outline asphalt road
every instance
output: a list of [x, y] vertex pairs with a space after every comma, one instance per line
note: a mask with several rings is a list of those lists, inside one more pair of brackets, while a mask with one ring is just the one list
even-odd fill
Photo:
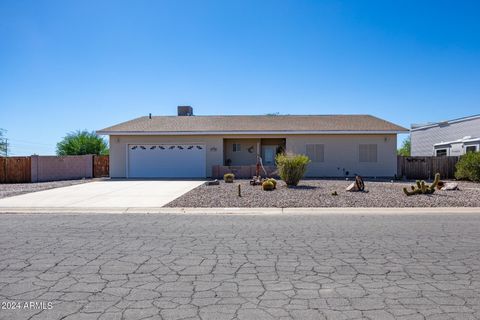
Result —
[[303, 319], [480, 319], [480, 214], [397, 214], [237, 215], [67, 215], [39, 214], [35, 215], [2, 215], [0, 226], [0, 319]]

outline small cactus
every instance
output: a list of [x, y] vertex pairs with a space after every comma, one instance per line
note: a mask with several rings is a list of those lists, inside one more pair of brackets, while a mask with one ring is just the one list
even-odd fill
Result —
[[225, 183], [233, 183], [234, 181], [235, 175], [232, 173], [226, 173], [223, 178], [224, 178]]
[[274, 187], [274, 189], [276, 189], [277, 183], [277, 182], [274, 178], [270, 178], [266, 181], [269, 181], [273, 183]]
[[269, 180], [267, 180], [262, 183], [262, 189], [265, 191], [270, 191], [274, 190], [275, 187], [273, 182]]
[[430, 185], [426, 184], [425, 180], [419, 181], [421, 180], [417, 180], [415, 184], [417, 186], [411, 186], [411, 190], [410, 191], [405, 187], [403, 188], [403, 192], [408, 196], [420, 194], [433, 194], [435, 191], [440, 181], [440, 174], [436, 172], [435, 177], [433, 183]]
[[436, 189], [438, 185], [441, 181], [440, 180], [440, 173], [436, 173], [434, 179], [434, 180], [431, 186], [430, 187], [432, 191], [432, 194], [435, 189]]

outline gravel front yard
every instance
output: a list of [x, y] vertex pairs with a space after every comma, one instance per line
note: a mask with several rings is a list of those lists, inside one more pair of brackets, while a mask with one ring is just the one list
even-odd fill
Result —
[[39, 191], [56, 188], [70, 186], [84, 183], [93, 181], [90, 179], [82, 179], [80, 180], [72, 180], [56, 181], [48, 182], [26, 183], [4, 184], [0, 184], [0, 199], [17, 195]]
[[[263, 191], [260, 186], [250, 186], [248, 180], [237, 180], [232, 184], [228, 184], [221, 181], [219, 186], [208, 186], [202, 185], [169, 203], [165, 207], [480, 207], [480, 184], [464, 182], [459, 182], [460, 191], [437, 191], [431, 195], [418, 195], [407, 197], [401, 189], [405, 186], [409, 187], [414, 182], [391, 182], [365, 181], [367, 192], [348, 192], [344, 189], [353, 181], [337, 180], [303, 180], [296, 188], [287, 188], [283, 182], [279, 181], [276, 191]], [[239, 183], [241, 185], [242, 197], [237, 197]], [[338, 192], [337, 196], [332, 195], [333, 190]]]

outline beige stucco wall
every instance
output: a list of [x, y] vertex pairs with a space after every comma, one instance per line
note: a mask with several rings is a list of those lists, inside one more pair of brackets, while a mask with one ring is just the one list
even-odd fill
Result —
[[[306, 144], [324, 144], [324, 162], [310, 163], [306, 176], [315, 177], [341, 177], [345, 175], [344, 172], [348, 171], [350, 176], [356, 174], [372, 177], [390, 177], [395, 175], [397, 170], [396, 143], [397, 141], [395, 133], [390, 135], [307, 135], [291, 136], [287, 137], [286, 144], [287, 152], [302, 154], [306, 154]], [[359, 161], [359, 144], [377, 144], [377, 163], [367, 163]]]
[[110, 136], [110, 176], [113, 178], [122, 178], [126, 177], [126, 170], [127, 148], [127, 144], [156, 143], [163, 143], [167, 144], [172, 143], [184, 144], [195, 143], [206, 145], [206, 175], [211, 177], [211, 170], [213, 165], [218, 165], [223, 164], [223, 138], [219, 136], [151, 136]]
[[[238, 135], [213, 136], [209, 135], [175, 136], [110, 136], [110, 176], [116, 178], [126, 176], [126, 160], [127, 144], [136, 143], [201, 143], [206, 145], [206, 175], [211, 177], [213, 165], [224, 165], [224, 144], [223, 139], [232, 139], [236, 138], [249, 139], [253, 142], [261, 138], [286, 138], [286, 150], [291, 153], [306, 154], [306, 144], [324, 144], [324, 162], [310, 164], [306, 176], [331, 177], [343, 177], [345, 171], [349, 171], [349, 175], [358, 174], [365, 176], [389, 177], [396, 174], [396, 134], [390, 134], [381, 135], [270, 135], [266, 136]], [[374, 163], [359, 163], [359, 144], [377, 144], [378, 161]], [[254, 146], [256, 151], [256, 142]]]
[[[224, 149], [225, 159], [231, 159], [231, 166], [251, 165], [256, 163], [257, 155], [259, 152], [257, 146], [260, 143], [260, 139], [225, 139]], [[233, 143], [241, 144], [240, 152], [233, 152]], [[249, 152], [248, 148], [252, 148], [252, 152]]]

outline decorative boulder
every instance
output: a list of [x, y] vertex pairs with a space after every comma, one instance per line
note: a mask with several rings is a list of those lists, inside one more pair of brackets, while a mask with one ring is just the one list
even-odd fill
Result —
[[218, 185], [219, 185], [219, 181], [216, 179], [212, 181], [208, 181], [205, 183], [207, 186]]
[[356, 176], [355, 178], [355, 182], [351, 183], [346, 189], [346, 191], [354, 192], [359, 191], [364, 191], [365, 187], [363, 180], [360, 176]]
[[458, 185], [458, 183], [452, 182], [447, 182], [441, 189], [442, 191], [446, 191], [459, 190]]

